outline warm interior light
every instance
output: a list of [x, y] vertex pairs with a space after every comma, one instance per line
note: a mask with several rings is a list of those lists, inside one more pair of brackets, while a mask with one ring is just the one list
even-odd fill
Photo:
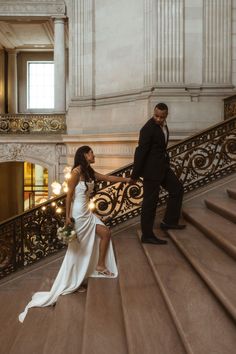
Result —
[[65, 193], [69, 192], [68, 191], [68, 186], [66, 181], [65, 180], [62, 184], [62, 188]]
[[55, 181], [51, 184], [53, 194], [58, 195], [61, 193], [61, 186], [62, 188], [61, 184]]
[[71, 167], [70, 166], [66, 166], [63, 170], [64, 176], [66, 181], [67, 180], [71, 177]]
[[90, 210], [94, 210], [95, 208], [95, 202], [94, 204], [95, 199], [93, 199], [95, 198], [91, 199], [88, 206]]

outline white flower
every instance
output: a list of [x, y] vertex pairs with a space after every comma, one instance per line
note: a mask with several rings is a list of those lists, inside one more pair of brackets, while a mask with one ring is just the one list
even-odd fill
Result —
[[76, 238], [76, 233], [74, 229], [73, 230], [74, 224], [68, 224], [70, 225], [66, 225], [63, 227], [59, 227], [57, 231], [57, 232], [58, 239], [62, 240], [62, 242], [67, 244], [68, 243], [72, 241], [72, 240]]

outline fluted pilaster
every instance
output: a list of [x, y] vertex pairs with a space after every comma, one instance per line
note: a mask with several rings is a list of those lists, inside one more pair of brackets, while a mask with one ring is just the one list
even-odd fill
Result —
[[156, 60], [157, 38], [157, 27], [156, 4], [156, 0], [144, 0], [144, 85], [148, 86], [156, 83]]
[[232, 7], [231, 0], [204, 0], [204, 31], [205, 35], [204, 42], [204, 54], [203, 75], [204, 83], [215, 84], [231, 84], [231, 5]]
[[17, 108], [18, 104], [17, 103], [17, 56], [17, 51], [13, 49], [11, 51], [9, 48], [8, 53], [8, 113], [17, 113], [18, 109]]
[[65, 18], [54, 18], [54, 34], [55, 32], [54, 41], [54, 69], [55, 73], [54, 78], [54, 112], [65, 112], [66, 108], [66, 84], [65, 61]]
[[72, 96], [76, 98], [82, 96], [92, 96], [92, 80], [93, 66], [92, 68], [93, 60], [93, 0], [73, 0], [73, 14], [72, 31], [73, 35], [72, 42], [72, 64], [73, 72], [71, 73], [72, 79]]
[[157, 0], [157, 83], [183, 83], [183, 18], [184, 0]]

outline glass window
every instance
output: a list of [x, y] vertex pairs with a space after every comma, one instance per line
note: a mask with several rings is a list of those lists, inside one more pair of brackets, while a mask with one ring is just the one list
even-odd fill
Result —
[[31, 208], [44, 201], [48, 198], [48, 170], [42, 166], [33, 164], [28, 162], [24, 162], [24, 210]]
[[27, 64], [27, 109], [54, 109], [54, 63], [50, 61], [42, 61], [38, 62], [34, 61], [28, 61]]

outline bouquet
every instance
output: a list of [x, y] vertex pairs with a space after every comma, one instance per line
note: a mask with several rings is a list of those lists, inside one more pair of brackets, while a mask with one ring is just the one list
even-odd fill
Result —
[[74, 239], [76, 238], [76, 233], [74, 229], [74, 222], [75, 222], [73, 218], [71, 218], [71, 224], [65, 225], [63, 227], [59, 227], [57, 231], [58, 240], [59, 239], [63, 241], [63, 243], [69, 244], [67, 243], [71, 242]]

